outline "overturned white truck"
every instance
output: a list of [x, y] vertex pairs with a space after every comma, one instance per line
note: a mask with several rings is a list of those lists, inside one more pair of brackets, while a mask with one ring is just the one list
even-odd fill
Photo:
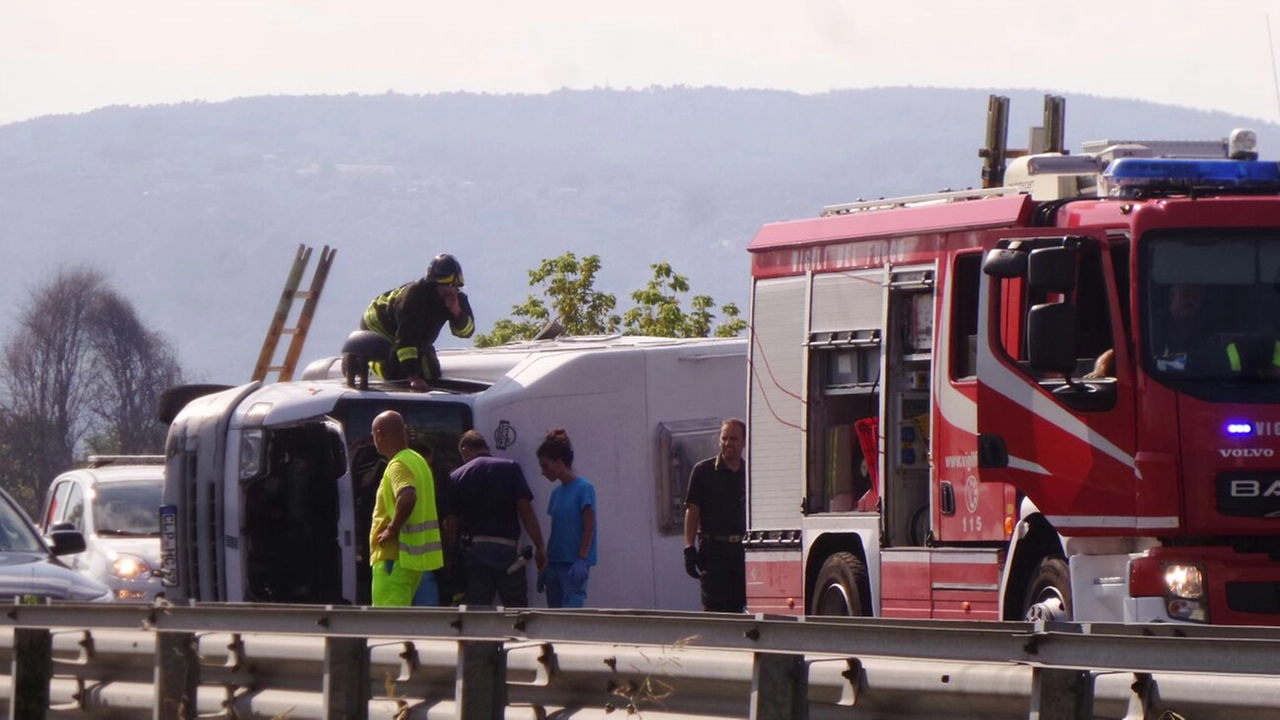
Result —
[[[592, 573], [587, 605], [614, 608], [699, 609], [698, 584], [685, 575], [682, 560], [682, 497], [692, 464], [715, 453], [720, 419], [745, 416], [746, 339], [671, 339], [626, 336], [538, 341], [487, 349], [441, 350], [444, 380], [426, 394], [386, 384], [358, 390], [345, 384], [337, 357], [311, 363], [300, 381], [266, 384], [256, 382], [197, 398], [178, 412], [169, 429], [162, 508], [163, 574], [170, 600], [369, 604], [368, 537], [374, 494], [383, 466], [370, 437], [370, 422], [380, 412], [394, 408], [406, 418], [414, 444], [430, 449], [438, 480], [459, 465], [457, 439], [472, 427], [486, 435], [495, 456], [513, 458], [523, 466], [545, 534], [548, 529], [545, 509], [551, 486], [540, 474], [534, 451], [550, 427], [565, 427], [576, 448], [575, 469], [596, 486], [600, 561]], [[530, 591], [531, 603], [543, 604], [542, 596]]]

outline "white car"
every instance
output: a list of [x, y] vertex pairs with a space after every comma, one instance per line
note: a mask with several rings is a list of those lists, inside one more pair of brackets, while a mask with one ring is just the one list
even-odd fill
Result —
[[83, 534], [86, 546], [85, 552], [63, 556], [63, 561], [76, 570], [93, 578], [109, 588], [116, 601], [150, 601], [163, 594], [161, 579], [156, 573], [160, 568], [160, 543], [159, 510], [164, 468], [162, 456], [90, 456], [88, 467], [65, 472], [54, 479], [48, 491], [39, 523], [42, 533], [48, 536], [55, 530], [77, 530]]

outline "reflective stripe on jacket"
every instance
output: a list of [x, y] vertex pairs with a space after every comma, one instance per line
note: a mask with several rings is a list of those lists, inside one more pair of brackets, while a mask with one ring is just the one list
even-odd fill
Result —
[[[1226, 351], [1230, 366], [1230, 370], [1237, 373], [1242, 371], [1242, 364], [1241, 355], [1237, 343], [1233, 341], [1226, 346]], [[1273, 351], [1271, 361], [1273, 367], [1280, 368], [1280, 340], [1273, 342]]]
[[475, 332], [474, 316], [466, 294], [460, 291], [458, 297], [461, 313], [460, 317], [454, 318], [438, 295], [436, 285], [425, 279], [419, 279], [383, 293], [374, 299], [366, 309], [363, 318], [366, 327], [382, 336], [392, 343], [397, 359], [416, 374], [420, 348], [434, 345], [443, 327], [447, 324], [455, 337], [468, 338]]

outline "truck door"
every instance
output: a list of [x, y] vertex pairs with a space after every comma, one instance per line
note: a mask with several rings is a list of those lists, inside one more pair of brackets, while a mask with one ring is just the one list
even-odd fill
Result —
[[[1109, 533], [1136, 526], [1135, 503], [1133, 372], [1121, 298], [1127, 306], [1127, 263], [1115, 260], [1127, 257], [1127, 242], [1094, 232], [1052, 236], [1041, 230], [1028, 232], [1000, 231], [984, 257], [980, 291], [977, 351], [979, 463], [981, 481], [1006, 481], [1031, 500], [1058, 527], [1076, 534]], [[1111, 354], [1110, 369], [1091, 377], [1099, 357]]]

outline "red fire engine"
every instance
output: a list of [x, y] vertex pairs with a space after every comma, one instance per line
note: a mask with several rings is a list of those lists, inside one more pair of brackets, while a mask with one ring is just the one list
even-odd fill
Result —
[[983, 189], [829, 206], [820, 217], [764, 225], [753, 240], [748, 470], [747, 591], [751, 611], [914, 618], [1201, 622], [1264, 625], [1280, 623], [1280, 167], [1257, 159], [1255, 133], [1241, 129], [1216, 142], [1100, 141], [1076, 155], [1062, 152], [1062, 98], [1047, 97], [1043, 152], [1006, 151], [1007, 98], [991, 98]]

